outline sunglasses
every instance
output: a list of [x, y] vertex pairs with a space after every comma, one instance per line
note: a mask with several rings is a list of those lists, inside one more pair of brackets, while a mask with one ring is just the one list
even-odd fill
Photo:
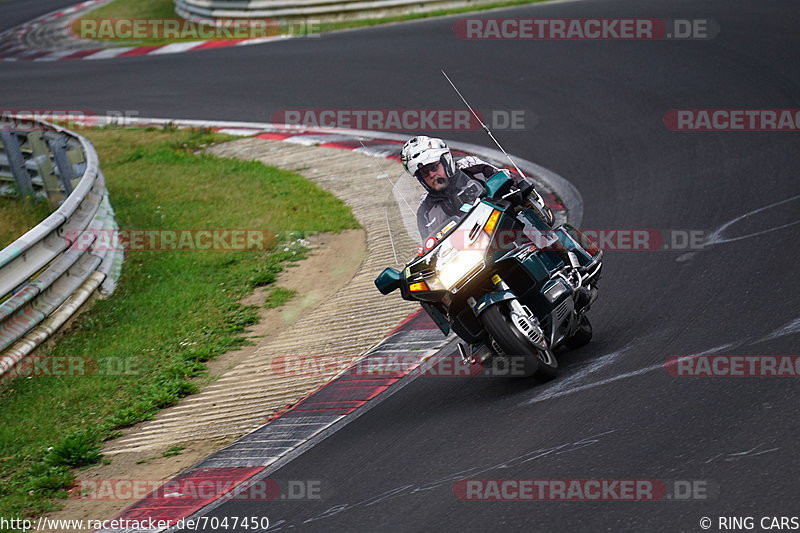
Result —
[[438, 162], [431, 163], [423, 166], [418, 170], [418, 174], [424, 179], [428, 177], [430, 173], [434, 172], [438, 170], [441, 163], [437, 161]]

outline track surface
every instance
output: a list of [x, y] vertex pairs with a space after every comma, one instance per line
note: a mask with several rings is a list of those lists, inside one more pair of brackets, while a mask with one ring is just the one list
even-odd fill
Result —
[[[320, 38], [172, 56], [109, 61], [0, 65], [0, 88], [5, 108], [129, 110], [148, 116], [262, 121], [279, 109], [457, 108], [459, 103], [438, 72], [444, 67], [476, 108], [526, 111], [527, 130], [498, 133], [507, 150], [556, 171], [579, 187], [585, 202], [583, 227], [700, 230], [707, 234], [759, 208], [793, 199], [739, 220], [725, 229], [724, 238], [763, 234], [713, 245], [688, 257], [676, 251], [607, 252], [601, 298], [592, 313], [596, 339], [585, 348], [562, 355], [560, 379], [543, 386], [500, 378], [420, 378], [271, 476], [282, 480], [321, 480], [323, 501], [230, 502], [214, 510], [213, 515], [264, 516], [303, 531], [428, 531], [631, 530], [700, 531], [699, 518], [725, 516], [798, 516], [798, 379], [672, 378], [660, 367], [668, 356], [692, 354], [797, 355], [799, 324], [797, 263], [800, 245], [800, 201], [800, 133], [674, 133], [663, 127], [662, 116], [670, 108], [800, 108], [800, 11], [792, 0], [651, 2], [600, 0], [539, 5], [502, 12], [503, 17], [623, 17], [712, 18], [722, 27], [719, 37], [708, 41], [571, 42], [461, 41], [453, 37], [448, 19], [341, 33]], [[703, 480], [712, 489], [709, 500], [686, 502], [461, 502], [450, 492], [455, 479], [480, 478]], [[478, 133], [451, 133], [445, 137], [482, 144], [490, 142]], [[21, 12], [24, 1], [0, 5], [0, 11]]]
[[13, 0], [0, 3], [0, 31], [2, 31], [29, 21], [37, 17], [58, 9], [79, 3], [69, 0], [38, 0], [34, 2], [29, 0]]

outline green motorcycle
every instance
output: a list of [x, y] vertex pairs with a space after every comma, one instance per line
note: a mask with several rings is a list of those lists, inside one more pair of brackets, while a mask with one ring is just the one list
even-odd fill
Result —
[[545, 220], [552, 220], [552, 215], [526, 178], [516, 183], [506, 171], [500, 171], [488, 179], [485, 184], [459, 194], [464, 203], [459, 215], [450, 219], [419, 248], [417, 256], [405, 265], [402, 271], [387, 267], [374, 281], [384, 296], [400, 288], [402, 299], [419, 302], [444, 334], [456, 333], [462, 341], [458, 345], [463, 363], [520, 369], [518, 373], [544, 381], [556, 377], [558, 364], [554, 352], [560, 346], [575, 348], [591, 341], [592, 329], [587, 313], [595, 300], [602, 267], [602, 251], [575, 227], [565, 223], [553, 229]]

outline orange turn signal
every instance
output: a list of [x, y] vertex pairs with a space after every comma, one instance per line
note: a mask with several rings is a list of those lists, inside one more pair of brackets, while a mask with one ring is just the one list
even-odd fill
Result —
[[487, 234], [491, 236], [495, 229], [501, 213], [499, 210], [494, 210], [485, 224], [483, 229]]
[[413, 292], [420, 291], [429, 291], [429, 289], [426, 283], [427, 282], [422, 281], [420, 282], [413, 283], [409, 286], [409, 290]]

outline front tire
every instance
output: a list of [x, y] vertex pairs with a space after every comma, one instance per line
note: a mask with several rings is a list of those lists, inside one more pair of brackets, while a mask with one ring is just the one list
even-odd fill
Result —
[[530, 376], [542, 381], [548, 381], [554, 378], [557, 374], [558, 363], [551, 350], [541, 350], [532, 343], [523, 332], [518, 329], [510, 319], [508, 306], [504, 303], [500, 303], [491, 306], [483, 312], [481, 316], [484, 326], [494, 340], [508, 358], [523, 357], [524, 376]]
[[583, 315], [576, 331], [564, 344], [571, 349], [575, 349], [583, 346], [587, 344], [591, 341], [593, 334], [592, 326], [587, 316]]

